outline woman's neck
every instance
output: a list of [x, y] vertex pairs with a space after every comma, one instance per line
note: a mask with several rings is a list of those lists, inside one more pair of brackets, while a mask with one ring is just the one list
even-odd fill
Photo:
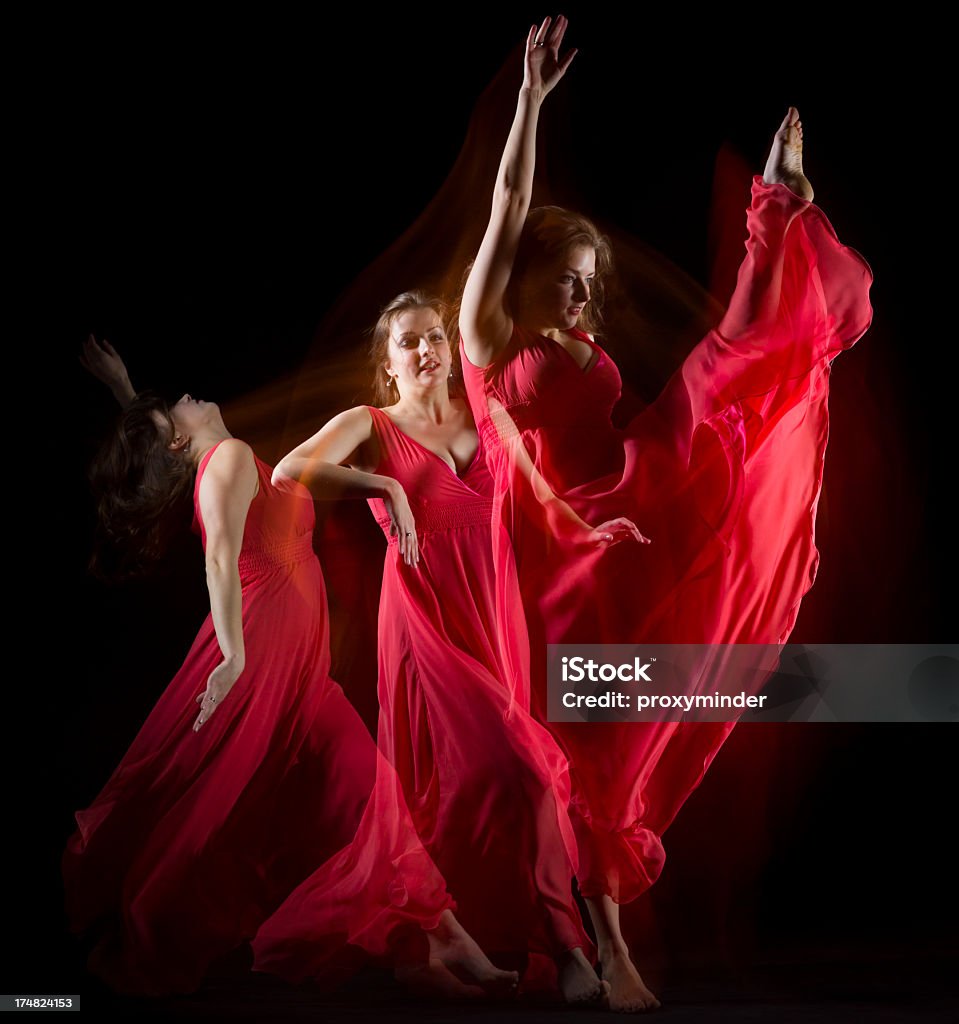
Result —
[[198, 467], [204, 456], [218, 443], [233, 436], [225, 427], [210, 427], [202, 430], [191, 436], [190, 449], [191, 458], [195, 466]]
[[538, 323], [531, 321], [521, 321], [520, 327], [530, 332], [559, 341], [567, 332], [559, 328], [542, 323]]
[[391, 407], [393, 412], [405, 418], [426, 421], [439, 424], [449, 419], [455, 410], [447, 388], [443, 387], [441, 391], [432, 391], [421, 394], [412, 394], [401, 396], [399, 401]]

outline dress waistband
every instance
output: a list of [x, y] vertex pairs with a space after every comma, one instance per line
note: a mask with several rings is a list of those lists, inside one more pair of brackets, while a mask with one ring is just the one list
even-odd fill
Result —
[[280, 568], [292, 566], [313, 557], [312, 533], [308, 532], [264, 548], [260, 548], [249, 552], [241, 552], [238, 561], [240, 576], [272, 571]]
[[[461, 504], [429, 506], [414, 509], [414, 513], [417, 533], [441, 532], [464, 527], [488, 525], [492, 523], [494, 512], [494, 504], [492, 500], [479, 500]], [[390, 535], [390, 520], [387, 514], [377, 513], [375, 518], [387, 536], [388, 543], [393, 544], [398, 543], [398, 537]]]

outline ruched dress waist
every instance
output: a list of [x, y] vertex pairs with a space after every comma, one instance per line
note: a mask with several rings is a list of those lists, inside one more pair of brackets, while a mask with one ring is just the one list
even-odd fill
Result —
[[315, 557], [312, 541], [312, 533], [304, 533], [291, 538], [278, 540], [274, 543], [242, 552], [238, 560], [238, 570], [242, 579], [293, 567], [300, 563]]

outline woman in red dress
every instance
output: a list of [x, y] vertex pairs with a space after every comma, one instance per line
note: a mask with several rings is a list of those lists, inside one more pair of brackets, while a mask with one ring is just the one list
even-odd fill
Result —
[[173, 406], [150, 396], [135, 397], [117, 353], [90, 338], [86, 351], [87, 366], [109, 384], [126, 408], [95, 466], [101, 526], [113, 548], [127, 540], [128, 555], [139, 564], [160, 554], [163, 530], [175, 519], [179, 498], [191, 497], [205, 553], [211, 610], [185, 660], [99, 796], [75, 817], [78, 827], [62, 856], [67, 908], [72, 929], [96, 934], [90, 968], [119, 990], [150, 995], [196, 989], [210, 964], [253, 934], [301, 880], [343, 848], [360, 865], [352, 891], [329, 901], [318, 924], [342, 955], [348, 944], [407, 963], [436, 958], [475, 983], [498, 989], [516, 979], [495, 969], [458, 925], [442, 878], [417, 839], [401, 804], [381, 808], [374, 828], [364, 812], [377, 771], [375, 743], [330, 674], [325, 584], [312, 547], [313, 506], [307, 493], [274, 488], [270, 469], [226, 429], [217, 406], [185, 395]]
[[[489, 954], [531, 956], [527, 987], [556, 973], [559, 990], [570, 1003], [601, 999], [604, 991], [585, 954], [592, 948], [572, 897], [574, 839], [567, 814], [569, 791], [566, 762], [552, 738], [528, 713], [528, 642], [512, 560], [494, 563], [492, 512], [492, 482], [467, 402], [448, 393], [452, 356], [437, 303], [418, 293], [406, 293], [388, 305], [374, 332], [374, 363], [381, 407], [360, 406], [341, 413], [279, 463], [273, 478], [302, 482], [319, 498], [366, 498], [388, 541], [379, 612], [379, 745], [399, 776], [415, 826], [457, 901], [461, 921]], [[309, 928], [308, 894], [290, 908]], [[262, 933], [254, 949], [267, 952]]]
[[[495, 186], [490, 222], [464, 290], [459, 316], [465, 384], [496, 482], [496, 506], [512, 540], [530, 629], [534, 714], [551, 729], [569, 757], [573, 788], [572, 816], [579, 842], [579, 883], [596, 927], [600, 960], [615, 1009], [640, 1010], [658, 1005], [629, 957], [619, 924], [619, 904], [633, 899], [655, 882], [664, 860], [661, 836], [733, 727], [731, 723], [547, 723], [545, 643], [784, 643], [818, 566], [813, 531], [827, 434], [830, 361], [864, 334], [871, 321], [869, 267], [859, 254], [839, 243], [802, 170], [802, 126], [792, 106], [774, 139], [764, 174], [753, 177], [746, 254], [727, 313], [690, 354], [656, 401], [620, 432], [609, 419], [623, 384], [611, 359], [594, 340], [603, 275], [611, 268], [609, 244], [588, 219], [553, 206], [530, 211], [538, 110], [576, 54], [559, 55], [566, 19], [531, 28], [526, 47], [524, 81]], [[611, 543], [621, 541], [614, 555], [582, 542], [596, 537], [596, 526]]]

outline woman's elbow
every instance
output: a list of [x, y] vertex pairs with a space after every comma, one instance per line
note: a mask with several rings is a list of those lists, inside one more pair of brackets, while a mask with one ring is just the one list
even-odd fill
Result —
[[296, 480], [292, 473], [292, 469], [287, 456], [277, 464], [272, 473], [271, 482], [274, 487], [281, 488]]
[[531, 195], [530, 191], [517, 185], [505, 176], [499, 180], [494, 197], [494, 211], [500, 217], [506, 219], [525, 219], [531, 200]]
[[219, 580], [225, 579], [238, 572], [238, 552], [218, 548], [214, 550], [207, 550], [205, 561], [206, 574], [208, 578], [213, 577]]

